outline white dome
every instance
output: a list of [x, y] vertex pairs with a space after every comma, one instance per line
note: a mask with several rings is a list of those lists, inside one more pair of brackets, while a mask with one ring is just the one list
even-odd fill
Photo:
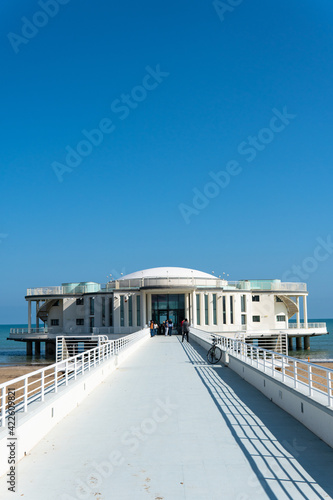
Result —
[[121, 279], [129, 280], [143, 278], [196, 278], [215, 279], [217, 278], [213, 275], [196, 270], [186, 268], [176, 267], [158, 267], [135, 272], [122, 277]]

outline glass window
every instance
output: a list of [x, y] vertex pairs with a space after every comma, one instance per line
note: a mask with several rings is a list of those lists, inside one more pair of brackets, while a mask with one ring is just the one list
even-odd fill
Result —
[[141, 325], [141, 321], [140, 314], [141, 316], [140, 309], [140, 297], [141, 296], [137, 295], [136, 299], [136, 303], [137, 319], [137, 326], [139, 326]]
[[233, 324], [234, 322], [233, 304], [233, 296], [230, 296], [230, 323]]
[[246, 316], [247, 315], [243, 314], [241, 316], [241, 323], [242, 325], [246, 325]]
[[170, 309], [177, 309], [179, 308], [178, 305], [179, 300], [178, 299], [179, 295], [175, 295], [172, 294], [168, 295], [169, 302], [168, 307]]
[[200, 325], [200, 295], [198, 294], [196, 294], [196, 302], [197, 318], [197, 325]]
[[204, 295], [205, 312], [205, 324], [208, 325], [208, 318], [209, 320], [208, 315], [208, 295]]
[[246, 312], [246, 297], [247, 296], [243, 295], [241, 297], [241, 312]]
[[255, 322], [260, 322], [260, 316], [256, 315], [254, 316], [252, 316], [252, 321]]
[[132, 326], [132, 296], [130, 296], [128, 300], [128, 316], [129, 326]]
[[84, 319], [82, 318], [77, 318], [76, 321], [76, 325], [81, 326], [85, 325], [84, 324]]
[[223, 307], [223, 324], [226, 324], [226, 298], [224, 295], [222, 299]]
[[102, 297], [102, 326], [105, 326], [105, 297]]
[[217, 295], [215, 294], [213, 294], [213, 324], [216, 325], [217, 325]]
[[94, 315], [94, 297], [90, 297], [90, 314], [91, 316]]
[[252, 302], [259, 302], [260, 300], [260, 296], [258, 295], [253, 295], [252, 298]]
[[124, 301], [124, 297], [122, 294], [120, 297], [120, 326], [125, 326], [125, 310]]
[[84, 298], [80, 298], [76, 299], [76, 305], [83, 305], [84, 303]]
[[113, 297], [110, 297], [109, 300], [109, 326], [112, 327], [113, 325]]
[[59, 326], [59, 319], [51, 319], [51, 326]]
[[285, 320], [285, 315], [278, 315], [277, 317], [277, 321], [280, 322], [284, 322]]

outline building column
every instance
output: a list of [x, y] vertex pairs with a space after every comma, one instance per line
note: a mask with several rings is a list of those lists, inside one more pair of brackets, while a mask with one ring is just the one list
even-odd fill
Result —
[[41, 301], [37, 300], [36, 303], [36, 329], [40, 328], [39, 327], [39, 319], [38, 315], [39, 309], [39, 302]]
[[146, 300], [147, 300], [147, 304], [148, 316], [147, 320], [149, 321], [152, 320], [152, 295], [151, 293], [147, 293]]
[[298, 295], [296, 298], [296, 303], [298, 310], [297, 314], [296, 312], [297, 328], [300, 328], [300, 299], [299, 301], [300, 297]]
[[288, 352], [292, 350], [293, 350], [293, 346], [292, 337], [288, 336]]
[[197, 325], [197, 319], [196, 302], [196, 294], [195, 289], [192, 293], [192, 324], [195, 328]]
[[190, 319], [189, 302], [189, 294], [187, 293], [185, 293], [185, 319], [186, 317], [189, 321]]
[[28, 303], [28, 333], [31, 333], [31, 300], [29, 300]]
[[296, 339], [296, 348], [297, 350], [302, 349], [302, 338], [301, 336], [297, 336]]
[[209, 325], [213, 325], [213, 295], [210, 291], [208, 294], [208, 321]]
[[41, 351], [41, 342], [39, 341], [35, 341], [35, 355], [41, 356], [40, 355]]
[[304, 336], [303, 338], [304, 346], [304, 350], [310, 350], [310, 336]]
[[27, 356], [32, 356], [33, 352], [33, 345], [32, 341], [27, 341], [26, 344], [26, 352]]
[[201, 291], [200, 293], [200, 315], [201, 329], [204, 329], [205, 322], [204, 307], [204, 295]]
[[[225, 294], [226, 308], [226, 325], [230, 325], [230, 296], [229, 294]], [[222, 306], [222, 310], [223, 312], [223, 308]]]
[[[114, 295], [113, 300], [113, 319], [114, 333], [118, 333], [119, 333], [120, 323], [120, 299], [119, 295]], [[117, 331], [118, 328], [118, 332]]]
[[141, 314], [141, 328], [145, 328], [147, 320], [146, 319], [146, 294], [145, 292], [141, 292], [140, 296], [141, 298], [140, 302]]
[[303, 305], [304, 323], [304, 328], [308, 328], [308, 321], [307, 304], [307, 297], [305, 294], [303, 297]]

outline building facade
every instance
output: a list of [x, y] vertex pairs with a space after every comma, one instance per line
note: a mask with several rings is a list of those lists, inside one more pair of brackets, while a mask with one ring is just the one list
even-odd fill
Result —
[[325, 325], [309, 325], [307, 311], [307, 284], [283, 282], [277, 279], [268, 280], [241, 280], [237, 282], [230, 282], [213, 275], [190, 269], [171, 267], [160, 267], [136, 272], [109, 282], [103, 285], [91, 282], [77, 283], [66, 283], [61, 286], [29, 289], [26, 298], [28, 302], [28, 321], [30, 331], [32, 311], [36, 312], [36, 327], [43, 323], [48, 334], [82, 335], [90, 333], [99, 334], [129, 334], [146, 327], [151, 319], [159, 324], [169, 318], [173, 321], [175, 328], [179, 330], [182, 320], [186, 317], [194, 328], [226, 335], [242, 332], [248, 336], [279, 331], [295, 336], [300, 333], [307, 336], [327, 333]]

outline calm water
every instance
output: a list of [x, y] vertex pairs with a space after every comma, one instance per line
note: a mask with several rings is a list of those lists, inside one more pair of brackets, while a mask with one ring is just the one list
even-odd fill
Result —
[[[24, 343], [6, 340], [9, 335], [10, 328], [27, 328], [28, 325], [0, 325], [0, 366], [8, 365], [33, 364], [45, 364], [50, 362], [49, 360], [45, 361], [45, 356], [43, 350], [41, 352], [41, 356], [26, 356], [26, 344]], [[329, 335], [317, 337], [312, 337], [310, 341], [311, 348], [310, 351], [298, 350], [290, 351], [289, 355], [299, 358], [308, 358], [310, 355], [310, 360], [328, 359], [333, 360], [333, 319], [314, 319], [310, 322], [326, 322]], [[44, 342], [42, 345], [42, 350], [44, 347]]]

